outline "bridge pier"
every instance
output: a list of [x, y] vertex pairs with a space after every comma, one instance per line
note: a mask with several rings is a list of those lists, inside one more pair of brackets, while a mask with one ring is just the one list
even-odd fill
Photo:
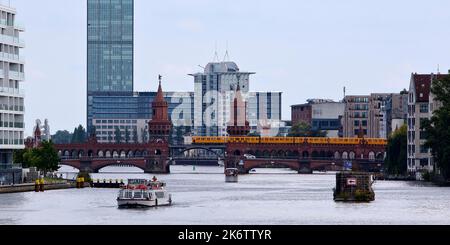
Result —
[[148, 174], [169, 174], [170, 172], [170, 160], [169, 160], [164, 157], [159, 157], [161, 158], [152, 158], [146, 159], [146, 164], [144, 172]]
[[298, 174], [313, 174], [313, 170], [311, 164], [311, 162], [306, 160], [299, 160], [299, 163]]

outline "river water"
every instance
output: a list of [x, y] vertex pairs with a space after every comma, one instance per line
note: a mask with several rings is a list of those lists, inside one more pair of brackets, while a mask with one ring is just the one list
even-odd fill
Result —
[[[171, 175], [158, 175], [159, 179], [167, 182], [168, 190], [172, 193], [174, 205], [170, 207], [163, 207], [135, 210], [117, 209], [116, 200], [117, 189], [93, 189], [48, 191], [43, 193], [24, 193], [0, 195], [0, 224], [13, 225], [17, 224], [34, 225], [48, 224], [75, 225], [97, 224], [110, 225], [145, 225], [273, 225], [366, 224], [370, 225], [381, 224], [450, 224], [450, 188], [441, 188], [417, 182], [401, 182], [379, 181], [375, 183], [376, 201], [366, 204], [334, 203], [332, 189], [335, 184], [335, 175], [329, 174], [299, 175], [289, 170], [259, 170], [255, 173], [239, 177], [239, 183], [231, 184], [224, 181], [223, 168], [212, 167], [173, 166]], [[150, 178], [154, 176], [140, 173], [119, 174], [114, 172], [124, 170], [111, 168], [107, 171], [93, 176], [93, 178], [104, 179]]]

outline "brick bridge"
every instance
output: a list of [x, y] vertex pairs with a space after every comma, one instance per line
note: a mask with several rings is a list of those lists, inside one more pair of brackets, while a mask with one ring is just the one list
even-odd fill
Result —
[[[231, 117], [227, 130], [230, 137], [193, 137], [193, 144], [189, 146], [178, 147], [169, 145], [168, 140], [172, 127], [168, 114], [168, 104], [164, 100], [160, 81], [157, 95], [152, 105], [153, 117], [149, 124], [149, 130], [150, 142], [145, 144], [102, 144], [97, 142], [95, 135], [85, 144], [56, 145], [61, 161], [61, 165], [69, 165], [82, 171], [97, 172], [102, 168], [109, 166], [134, 166], [143, 170], [147, 173], [169, 173], [172, 160], [179, 158], [183, 153], [192, 149], [204, 149], [216, 154], [218, 159], [225, 161], [225, 167], [238, 167], [242, 173], [248, 173], [251, 169], [261, 167], [278, 167], [283, 166], [291, 168], [301, 173], [310, 173], [314, 170], [341, 170], [345, 162], [352, 162], [354, 170], [373, 171], [379, 171], [385, 158], [386, 146], [386, 140], [380, 139], [348, 138], [317, 138], [285, 137], [246, 137], [250, 131], [250, 127], [246, 117], [246, 104], [241, 97], [239, 85], [236, 93], [236, 97], [231, 106], [232, 110]], [[223, 150], [220, 155], [217, 150]]]
[[384, 144], [369, 144], [365, 139], [357, 139], [358, 144], [311, 143], [227, 143], [227, 148], [226, 152], [227, 156], [226, 163], [227, 167], [238, 167], [242, 173], [247, 173], [254, 168], [272, 166], [284, 166], [300, 172], [298, 173], [310, 173], [315, 170], [320, 171], [332, 171], [341, 170], [346, 162], [351, 162], [354, 170], [369, 171], [380, 171], [385, 157], [386, 148]]
[[122, 165], [133, 166], [141, 169], [147, 173], [170, 173], [169, 164], [169, 146], [165, 141], [144, 144], [102, 144], [95, 142], [90, 142], [83, 144], [61, 144], [55, 146], [61, 159], [60, 164], [73, 167], [81, 171], [90, 172], [97, 172], [104, 167], [113, 166], [124, 166]]

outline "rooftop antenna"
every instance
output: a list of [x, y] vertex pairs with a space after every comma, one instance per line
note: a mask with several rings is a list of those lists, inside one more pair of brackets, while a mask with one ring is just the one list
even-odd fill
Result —
[[228, 44], [228, 40], [226, 43], [226, 52], [224, 58], [224, 62], [225, 62], [229, 61], [229, 57]]
[[219, 58], [217, 48], [217, 40], [215, 43], [215, 52], [213, 60], [215, 62], [219, 62]]
[[437, 73], [439, 76], [440, 72], [440, 64], [438, 64], [437, 67]]
[[345, 100], [346, 94], [346, 87], [344, 85], [343, 92], [344, 96], [344, 100]]

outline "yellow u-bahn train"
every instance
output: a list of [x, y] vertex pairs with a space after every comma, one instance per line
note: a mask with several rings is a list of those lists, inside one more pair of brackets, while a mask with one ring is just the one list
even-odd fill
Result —
[[343, 138], [305, 137], [210, 137], [194, 136], [193, 139], [193, 144], [220, 144], [235, 143], [258, 144], [308, 144], [317, 145], [321, 144], [342, 145], [356, 145], [364, 143], [368, 145], [378, 145], [383, 146], [387, 145], [387, 139], [371, 138]]

